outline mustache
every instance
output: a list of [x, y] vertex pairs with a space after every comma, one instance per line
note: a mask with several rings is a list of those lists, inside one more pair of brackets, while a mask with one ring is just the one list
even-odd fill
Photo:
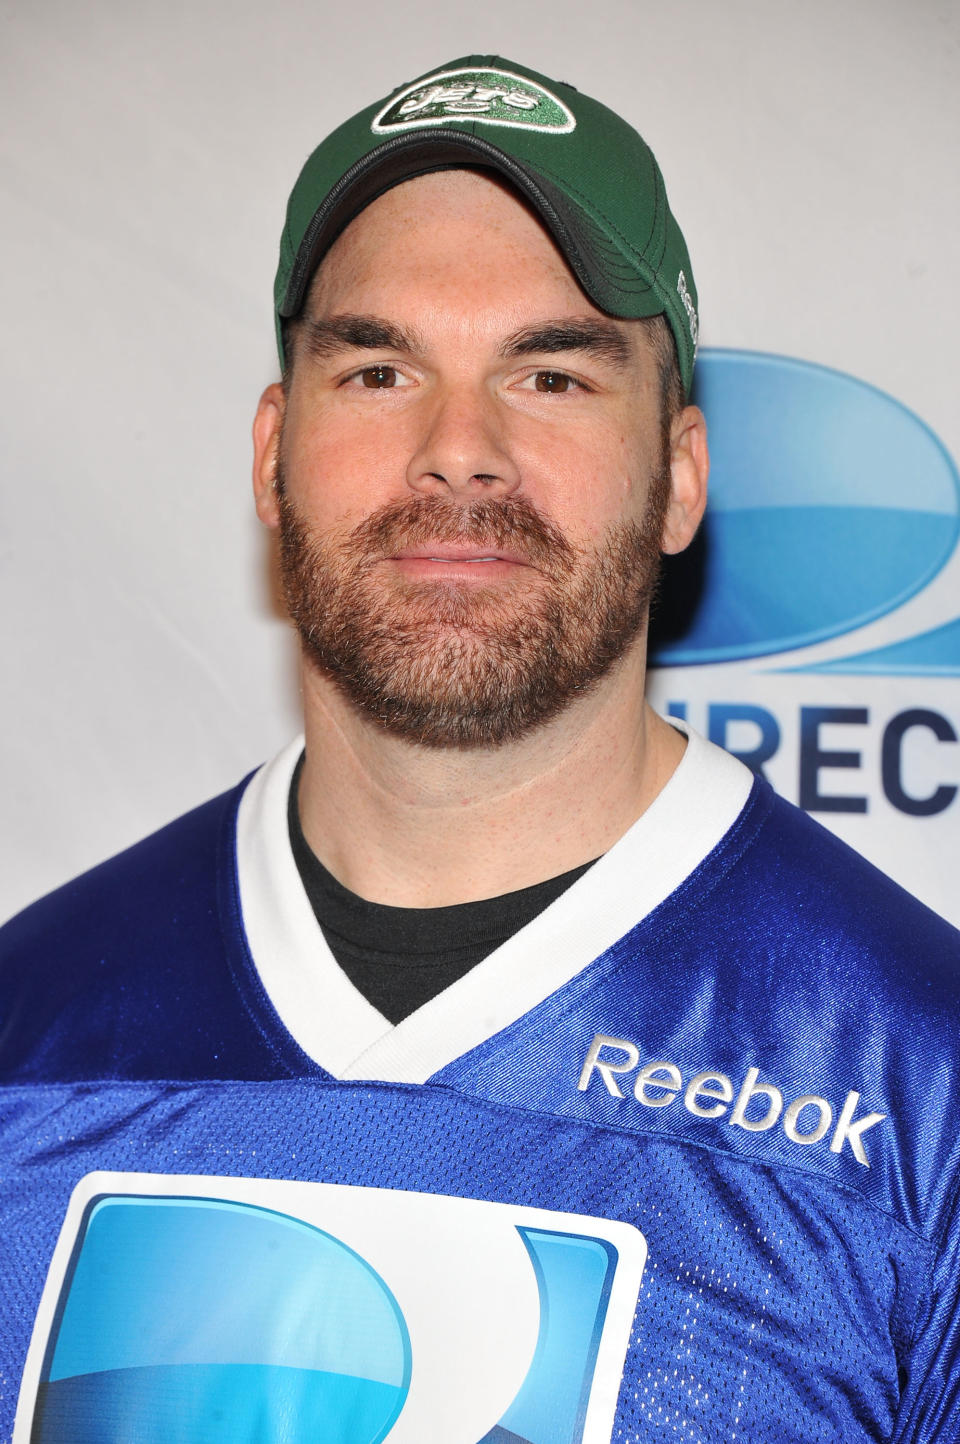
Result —
[[563, 575], [571, 571], [578, 553], [561, 531], [523, 497], [481, 498], [467, 505], [434, 496], [418, 496], [386, 504], [369, 515], [350, 533], [343, 549], [357, 562], [390, 554], [408, 547], [437, 543], [467, 544], [486, 549], [508, 548], [521, 554], [536, 568]]

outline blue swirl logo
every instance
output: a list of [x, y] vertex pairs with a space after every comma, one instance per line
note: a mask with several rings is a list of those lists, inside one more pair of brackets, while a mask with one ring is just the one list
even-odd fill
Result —
[[[661, 602], [653, 621], [651, 659], [653, 666], [680, 666], [757, 658], [814, 644], [848, 633], [898, 608], [931, 582], [954, 552], [960, 533], [960, 478], [948, 453], [930, 429], [901, 403], [861, 381], [822, 366], [758, 353], [716, 350], [700, 354], [695, 397], [708, 418], [712, 456], [711, 505], [702, 532], [688, 553], [667, 563]], [[941, 660], [931, 669], [953, 671], [960, 656], [960, 621], [951, 618], [922, 641]], [[898, 670], [897, 665], [879, 662], [869, 670]], [[899, 670], [912, 669], [907, 657]]]

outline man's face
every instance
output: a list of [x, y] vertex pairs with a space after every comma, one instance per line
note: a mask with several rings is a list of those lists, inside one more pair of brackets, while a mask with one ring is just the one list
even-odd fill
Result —
[[[294, 342], [294, 363], [285, 398], [273, 387], [263, 398], [256, 426], [261, 517], [280, 527], [282, 571], [287, 600], [308, 660], [363, 711], [393, 733], [432, 746], [492, 745], [520, 737], [596, 686], [626, 651], [641, 646], [671, 487], [655, 356], [640, 324], [611, 320], [589, 303], [537, 219], [505, 188], [475, 173], [452, 170], [409, 181], [380, 197], [349, 226], [323, 262]], [[276, 459], [276, 495], [267, 485]]]

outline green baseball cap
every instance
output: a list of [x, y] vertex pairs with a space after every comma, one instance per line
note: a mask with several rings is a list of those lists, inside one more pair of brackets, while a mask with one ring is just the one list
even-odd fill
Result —
[[669, 208], [661, 172], [649, 147], [630, 125], [601, 103], [517, 64], [495, 56], [470, 56], [450, 62], [403, 86], [341, 125], [310, 155], [290, 195], [275, 285], [275, 303], [280, 360], [284, 364], [282, 324], [301, 312], [312, 276], [327, 250], [352, 219], [387, 189], [418, 175], [446, 168], [486, 168], [503, 176], [534, 207], [589, 298], [600, 310], [623, 319], [664, 315], [674, 335], [684, 388], [690, 392], [698, 335], [697, 296], [685, 241]]

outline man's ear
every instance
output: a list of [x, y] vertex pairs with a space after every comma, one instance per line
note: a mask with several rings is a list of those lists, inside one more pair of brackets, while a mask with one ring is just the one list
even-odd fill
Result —
[[675, 418], [671, 426], [670, 474], [671, 478], [670, 497], [663, 530], [662, 549], [664, 553], [673, 554], [684, 550], [693, 539], [706, 505], [709, 462], [705, 417], [699, 408], [691, 405], [684, 408]]
[[253, 466], [253, 485], [257, 515], [263, 524], [275, 529], [279, 523], [279, 508], [276, 487], [280, 438], [285, 408], [285, 395], [281, 383], [272, 383], [263, 393], [258, 404], [253, 426], [254, 461]]

